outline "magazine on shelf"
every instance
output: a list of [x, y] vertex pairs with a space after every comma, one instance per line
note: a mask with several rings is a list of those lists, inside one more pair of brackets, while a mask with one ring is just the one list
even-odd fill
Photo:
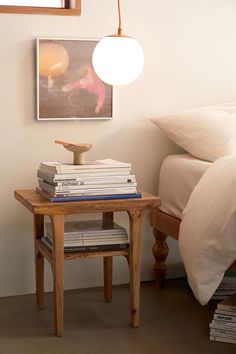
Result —
[[100, 179], [112, 178], [116, 179], [118, 177], [131, 177], [130, 172], [129, 170], [115, 171], [102, 171], [90, 173], [92, 172], [80, 173], [72, 173], [58, 174], [46, 172], [39, 169], [37, 171], [37, 177], [48, 181], [49, 182], [66, 182], [70, 181], [75, 182], [86, 181], [95, 179], [99, 178]]
[[87, 188], [81, 189], [58, 191], [52, 192], [49, 188], [45, 188], [41, 186], [39, 186], [41, 189], [49, 194], [53, 197], [62, 196], [62, 197], [73, 196], [92, 196], [107, 195], [126, 194], [135, 193], [137, 192], [136, 187], [132, 187], [112, 188], [100, 188], [92, 189], [94, 188], [86, 189]]
[[[64, 247], [82, 247], [97, 246], [101, 246], [106, 245], [104, 246], [111, 245], [127, 245], [129, 242], [126, 240], [114, 240], [113, 242], [108, 240], [106, 241], [108, 242], [103, 241], [105, 242], [83, 242], [81, 239], [80, 241], [72, 242], [64, 242]], [[46, 236], [45, 236], [49, 243], [50, 241], [51, 243], [52, 244], [53, 244], [53, 240]]]
[[[80, 175], [89, 174], [90, 176], [95, 173], [100, 173], [100, 174], [104, 173], [119, 172], [123, 174], [128, 173], [130, 174], [131, 170], [129, 167], [115, 167], [111, 169], [109, 168], [102, 168], [96, 169], [97, 168], [72, 169], [66, 169], [64, 170], [60, 169], [53, 171], [55, 170], [50, 170], [40, 165], [39, 168], [41, 170], [47, 172], [58, 174], [75, 174], [75, 172], [78, 176]], [[72, 166], [76, 166], [78, 165], [74, 165]]]
[[66, 196], [53, 196], [45, 191], [37, 187], [36, 190], [40, 195], [49, 201], [54, 202], [71, 202], [88, 201], [109, 200], [130, 199], [137, 199], [142, 198], [142, 193], [138, 192], [134, 193], [122, 194], [100, 195], [94, 195], [72, 196], [74, 195]]
[[[94, 245], [90, 245], [82, 246], [84, 245], [72, 246], [68, 246], [64, 247], [64, 252], [90, 252], [97, 251], [116, 250], [121, 250], [129, 248], [129, 243], [122, 243], [118, 244], [106, 244]], [[53, 245], [51, 241], [48, 237], [42, 237], [41, 239], [44, 244], [49, 248], [52, 249]]]
[[115, 185], [120, 184], [124, 185], [128, 184], [129, 185], [136, 183], [136, 179], [134, 175], [120, 176], [95, 176], [95, 177], [91, 175], [87, 177], [77, 178], [79, 179], [73, 181], [67, 179], [58, 181], [54, 181], [54, 178], [48, 178], [47, 175], [43, 176], [44, 175], [39, 176], [40, 174], [39, 172], [38, 177], [38, 179], [44, 181], [44, 182], [56, 187], [68, 187], [66, 188], [73, 186], [86, 186]]
[[[119, 236], [115, 235], [111, 236], [101, 236], [99, 235], [95, 237], [82, 235], [75, 235], [72, 237], [65, 237], [64, 240], [64, 244], [73, 246], [80, 245], [88, 245], [107, 244], [124, 243], [128, 243], [128, 237], [123, 235], [124, 236]], [[45, 235], [52, 241], [53, 241], [53, 237], [49, 235]]]
[[67, 193], [69, 191], [81, 191], [79, 190], [86, 191], [90, 191], [103, 189], [110, 188], [127, 188], [136, 187], [138, 183], [134, 182], [118, 183], [102, 184], [104, 183], [96, 184], [88, 184], [68, 185], [59, 186], [57, 185], [52, 185], [43, 180], [39, 179], [38, 181], [41, 189], [44, 189], [52, 193], [52, 194], [56, 194], [58, 192], [63, 192]]
[[93, 171], [102, 170], [117, 169], [119, 170], [126, 169], [130, 170], [131, 166], [131, 164], [111, 159], [103, 159], [105, 160], [86, 161], [85, 164], [77, 165], [72, 164], [74, 163], [66, 162], [41, 162], [40, 167], [40, 169], [45, 171], [57, 173], [70, 173], [71, 170], [73, 174], [75, 170], [77, 172], [80, 171], [89, 170]]
[[[91, 220], [74, 221], [66, 222], [64, 228], [64, 249], [68, 251], [69, 250], [78, 250], [80, 251], [106, 249], [115, 247], [117, 249], [127, 248], [129, 243], [127, 231], [125, 228], [114, 222], [108, 224], [99, 219]], [[46, 234], [43, 239], [44, 243], [46, 243], [51, 246], [53, 245], [53, 231], [51, 223], [46, 223]]]
[[[127, 232], [125, 228], [114, 222], [113, 221], [112, 226], [109, 226], [109, 228], [104, 224], [102, 220], [98, 219], [95, 219], [91, 220], [87, 220], [75, 221], [65, 222], [64, 231], [64, 236], [83, 234], [90, 235], [102, 235], [100, 234], [107, 235], [118, 235], [122, 234], [123, 235], [127, 235]], [[52, 235], [52, 224], [50, 223], [46, 223], [46, 230], [48, 235]]]

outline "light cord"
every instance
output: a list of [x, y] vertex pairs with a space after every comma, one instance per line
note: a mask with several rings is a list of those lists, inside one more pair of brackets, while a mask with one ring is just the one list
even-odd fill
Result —
[[118, 12], [119, 22], [118, 31], [118, 35], [122, 35], [122, 31], [121, 18], [120, 4], [120, 0], [118, 0]]

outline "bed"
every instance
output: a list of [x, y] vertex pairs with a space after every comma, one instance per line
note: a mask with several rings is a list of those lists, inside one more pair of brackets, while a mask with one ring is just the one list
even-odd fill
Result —
[[162, 288], [164, 285], [166, 273], [166, 260], [169, 251], [166, 239], [169, 236], [177, 240], [178, 240], [181, 217], [182, 212], [186, 206], [193, 189], [201, 177], [210, 165], [211, 163], [207, 161], [197, 159], [188, 154], [177, 154], [175, 155], [171, 155], [165, 158], [160, 171], [159, 186], [159, 195], [161, 199], [161, 206], [158, 210], [154, 210], [151, 216], [151, 224], [153, 228], [153, 232], [155, 237], [155, 242], [153, 248], [153, 253], [155, 260], [154, 270], [155, 274], [155, 281], [157, 288]]
[[156, 286], [161, 289], [164, 285], [166, 273], [166, 260], [169, 252], [166, 240], [169, 236], [179, 241], [180, 252], [185, 266], [189, 284], [197, 300], [203, 305], [208, 302], [222, 279], [226, 270], [231, 267], [236, 270], [236, 196], [236, 156], [236, 131], [235, 127], [236, 115], [236, 106], [232, 104], [225, 104], [220, 106], [208, 107], [180, 112], [170, 115], [155, 118], [151, 120], [167, 134], [169, 138], [185, 150], [185, 154], [172, 155], [165, 158], [161, 168], [159, 182], [159, 195], [161, 199], [161, 206], [158, 210], [154, 210], [151, 215], [151, 222], [155, 239], [153, 247], [155, 280]]

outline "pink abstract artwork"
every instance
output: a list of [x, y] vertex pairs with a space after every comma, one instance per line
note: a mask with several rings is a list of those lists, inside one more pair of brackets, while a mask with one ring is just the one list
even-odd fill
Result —
[[92, 56], [93, 50], [98, 41], [93, 40], [54, 39], [41, 38], [37, 40], [37, 120], [44, 120], [93, 119], [108, 119], [112, 118], [112, 86], [106, 84], [99, 79], [94, 70], [92, 64]]

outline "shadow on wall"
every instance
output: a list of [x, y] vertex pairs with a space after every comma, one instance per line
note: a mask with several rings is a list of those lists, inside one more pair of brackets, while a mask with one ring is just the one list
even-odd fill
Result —
[[[151, 122], [147, 118], [137, 121], [136, 125], [132, 124], [128, 124], [119, 128], [111, 133], [105, 140], [99, 141], [95, 144], [93, 154], [97, 154], [92, 158], [112, 158], [126, 162], [131, 162], [132, 166], [132, 171], [136, 176], [138, 184], [138, 188], [154, 194], [157, 193], [157, 189], [160, 169], [163, 159], [168, 155], [182, 152], [179, 147], [173, 143]], [[108, 151], [106, 146], [111, 146], [112, 141], [112, 149]]]

